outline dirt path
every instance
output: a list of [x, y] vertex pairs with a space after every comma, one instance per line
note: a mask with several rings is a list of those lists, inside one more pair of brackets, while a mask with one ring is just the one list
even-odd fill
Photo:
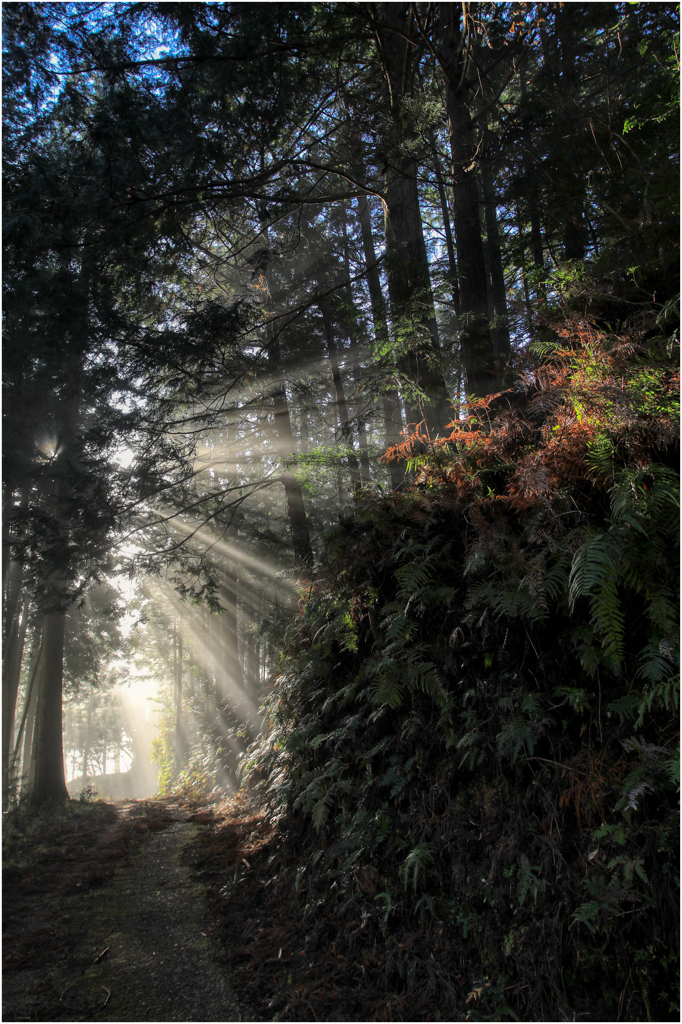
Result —
[[207, 914], [205, 891], [184, 860], [185, 848], [196, 843], [207, 816], [167, 801], [144, 801], [116, 804], [105, 822], [88, 819], [102, 813], [92, 806], [61, 823], [55, 818], [21, 847], [25, 860], [14, 858], [4, 875], [3, 966], [3, 1020], [192, 1021], [233, 1021], [253, 1019], [238, 1004]]

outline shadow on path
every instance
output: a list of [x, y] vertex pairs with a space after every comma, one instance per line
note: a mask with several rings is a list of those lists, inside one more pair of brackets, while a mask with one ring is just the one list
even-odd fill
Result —
[[134, 1021], [234, 1021], [251, 1019], [240, 1010], [207, 915], [205, 891], [184, 861], [183, 852], [195, 842], [210, 814], [196, 814], [188, 807], [165, 801], [126, 801], [103, 809], [73, 806], [61, 817], [46, 818], [16, 855], [3, 873], [5, 917], [3, 923], [3, 1021], [61, 1020]]

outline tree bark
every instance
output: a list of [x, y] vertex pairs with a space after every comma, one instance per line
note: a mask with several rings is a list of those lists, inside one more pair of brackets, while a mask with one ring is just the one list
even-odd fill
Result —
[[222, 574], [222, 580], [220, 592], [221, 600], [224, 610], [221, 616], [222, 621], [221, 658], [224, 662], [225, 670], [225, 697], [232, 690], [233, 696], [241, 694], [243, 687], [243, 680], [238, 649], [239, 638], [238, 633], [238, 604], [237, 579], [232, 569], [226, 566]]
[[[295, 562], [302, 567], [312, 567], [313, 555], [301, 485], [290, 470], [285, 469], [282, 474], [282, 480], [285, 491]], [[275, 381], [270, 391], [273, 401], [274, 421], [278, 452], [285, 459], [295, 452], [295, 447], [284, 381], [280, 379]], [[279, 341], [272, 341], [269, 350], [269, 366], [274, 375], [281, 376], [281, 369], [279, 363]]]
[[[266, 330], [267, 362], [271, 383], [269, 389], [269, 394], [273, 402], [275, 437], [275, 444], [279, 455], [284, 460], [295, 452], [295, 445], [286, 393], [286, 389], [281, 358], [279, 334], [270, 325]], [[301, 485], [290, 470], [284, 469], [282, 476], [282, 481], [285, 491], [287, 510], [290, 525], [295, 564], [302, 569], [310, 569], [314, 560]], [[267, 289], [271, 292], [272, 280], [271, 274], [266, 270]], [[262, 220], [262, 227], [266, 240], [268, 237], [267, 226]]]
[[[565, 152], [568, 199], [565, 210], [563, 248], [565, 260], [581, 261], [585, 258], [586, 235], [584, 219], [585, 197], [585, 184], [581, 174], [575, 141]], [[561, 83], [567, 122], [575, 124], [579, 103], [578, 99], [579, 87], [576, 56], [577, 43], [581, 33], [581, 12], [570, 9], [575, 5], [568, 4], [556, 9], [556, 27], [561, 49]]]
[[176, 768], [178, 772], [184, 768], [186, 756], [186, 738], [182, 706], [183, 686], [183, 642], [182, 631], [178, 625], [174, 623], [174, 698], [176, 717], [175, 726], [174, 749], [176, 764]]
[[[28, 675], [21, 721], [17, 736], [12, 745], [9, 761], [9, 771], [14, 777], [13, 781], [21, 781], [21, 793], [22, 797], [26, 795], [27, 789], [24, 779], [28, 764], [32, 745], [37, 695], [39, 687], [39, 672], [42, 653], [42, 618], [36, 625], [34, 643]], [[22, 764], [19, 772], [18, 768], [18, 764]]]
[[345, 274], [347, 283], [344, 289], [344, 297], [346, 309], [346, 323], [350, 357], [355, 388], [355, 404], [359, 451], [360, 457], [360, 483], [370, 483], [370, 464], [368, 454], [366, 422], [361, 387], [361, 377], [360, 356], [358, 342], [358, 324], [350, 280], [350, 262], [347, 226], [347, 210], [344, 206], [343, 231], [343, 253]]
[[[358, 198], [357, 213], [362, 238], [375, 339], [375, 343], [380, 365], [384, 365], [388, 358], [389, 340], [387, 310], [380, 279], [371, 223], [371, 216], [368, 198]], [[399, 403], [394, 392], [384, 392], [382, 403], [385, 445], [388, 449], [398, 444], [403, 424]], [[397, 461], [392, 461], [389, 465], [390, 480], [393, 490], [401, 485], [403, 479]]]
[[22, 583], [23, 567], [21, 563], [15, 560], [11, 560], [5, 582], [3, 616], [3, 641], [7, 643], [12, 626], [16, 624], [22, 589]]
[[81, 772], [82, 784], [82, 788], [86, 788], [89, 772], [90, 764], [91, 742], [92, 730], [91, 726], [92, 718], [92, 694], [88, 698], [86, 716], [83, 726], [82, 741], [82, 768]]
[[30, 603], [29, 599], [25, 597], [19, 621], [13, 623], [6, 641], [2, 669], [2, 761], [3, 783], [3, 807], [7, 807], [8, 787], [9, 780], [7, 774], [13, 754], [16, 707]]
[[21, 799], [25, 799], [30, 793], [35, 775], [35, 765], [34, 748], [35, 734], [36, 712], [39, 700], [41, 668], [39, 662], [36, 666], [36, 675], [34, 685], [27, 697], [29, 701], [27, 711], [22, 748], [21, 775]]
[[501, 370], [508, 361], [511, 350], [506, 298], [506, 288], [504, 276], [499, 228], [497, 218], [497, 207], [494, 183], [493, 167], [489, 159], [484, 159], [481, 164], [481, 180], [483, 188], [484, 209], [491, 284], [489, 311], [491, 322], [491, 334], [496, 367]]
[[461, 354], [467, 393], [481, 396], [493, 393], [498, 390], [493, 347], [489, 323], [485, 260], [479, 213], [479, 201], [475, 175], [476, 149], [472, 122], [468, 106], [470, 87], [468, 79], [468, 54], [463, 42], [461, 23], [464, 4], [440, 3], [439, 8], [438, 40], [440, 61], [445, 80], [448, 123], [452, 160], [455, 234], [456, 238], [461, 310]]
[[352, 448], [352, 429], [341, 376], [339, 366], [338, 348], [335, 335], [333, 319], [329, 301], [323, 298], [318, 304], [322, 315], [324, 331], [332, 380], [336, 397], [336, 404], [341, 437], [349, 447], [349, 455], [348, 459], [352, 483], [354, 484], [359, 480], [359, 468], [357, 458]]
[[416, 50], [405, 40], [411, 29], [411, 18], [407, 5], [390, 3], [381, 6], [382, 23], [375, 31], [387, 85], [390, 120], [384, 141], [386, 146], [385, 217], [387, 269], [391, 314], [397, 346], [397, 361], [399, 369], [422, 390], [426, 397], [423, 408], [414, 396], [408, 395], [406, 402], [408, 421], [415, 426], [424, 419], [431, 435], [444, 434], [452, 417], [450, 401], [439, 360], [440, 348], [417, 186], [417, 162], [409, 148], [417, 141], [414, 123], [405, 103], [413, 94], [417, 67]]
[[[544, 256], [540, 206], [540, 190], [536, 165], [526, 148], [522, 161], [524, 169], [524, 178], [526, 185], [529, 218], [531, 227], [531, 252], [537, 276], [536, 296], [540, 307], [546, 303], [546, 291], [544, 285]], [[521, 100], [525, 101], [527, 97], [527, 84], [524, 65], [522, 61], [519, 67], [519, 77]]]
[[521, 214], [517, 206], [517, 235], [520, 248], [522, 281], [524, 293], [528, 334], [531, 339], [534, 335], [532, 312], [526, 267], [526, 251], [524, 238], [523, 225]]
[[29, 797], [33, 807], [68, 799], [63, 751], [62, 699], [64, 646], [66, 610], [70, 601], [68, 593], [73, 553], [71, 548], [72, 522], [69, 511], [63, 512], [62, 497], [71, 493], [69, 475], [78, 464], [77, 438], [82, 390], [83, 356], [79, 354], [73, 358], [61, 397], [59, 433], [52, 478], [54, 483], [53, 501], [62, 535], [60, 545], [53, 556], [53, 572], [46, 585], [42, 607], [44, 611], [42, 669], [39, 705], [37, 709], [36, 732], [33, 747], [35, 755], [35, 781]]
[[36, 807], [69, 799], [64, 770], [62, 714], [63, 657], [66, 613], [61, 610], [51, 610], [45, 614], [43, 633], [43, 667], [36, 727], [36, 757], [35, 778], [30, 797], [31, 806]]
[[456, 258], [452, 231], [450, 214], [443, 177], [441, 163], [435, 138], [431, 132], [429, 138], [433, 157], [437, 188], [443, 222], [448, 258], [449, 272], [455, 315], [459, 319], [461, 307]]

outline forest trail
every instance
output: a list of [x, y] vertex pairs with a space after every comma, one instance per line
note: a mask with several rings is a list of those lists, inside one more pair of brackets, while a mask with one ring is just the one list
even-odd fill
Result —
[[187, 848], [195, 843], [211, 814], [166, 800], [149, 800], [85, 806], [72, 804], [67, 815], [43, 820], [41, 828], [15, 841], [3, 875], [4, 905], [3, 936], [3, 1021], [63, 1020], [134, 1021], [234, 1021], [250, 1019], [239, 1006], [209, 920], [205, 891], [186, 861]]

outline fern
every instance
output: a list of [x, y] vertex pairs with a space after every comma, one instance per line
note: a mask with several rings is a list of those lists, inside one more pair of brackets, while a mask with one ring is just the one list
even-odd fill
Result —
[[426, 562], [422, 562], [414, 557], [409, 563], [396, 571], [396, 577], [399, 583], [399, 596], [410, 598], [424, 588], [432, 581], [434, 566]]
[[613, 474], [615, 453], [612, 437], [606, 431], [598, 435], [592, 442], [588, 443], [585, 460], [588, 471], [595, 480], [603, 479]]
[[405, 890], [409, 886], [410, 874], [412, 877], [413, 891], [416, 893], [419, 879], [425, 875], [427, 866], [433, 863], [433, 854], [428, 845], [424, 843], [420, 843], [411, 850], [400, 870]]
[[[601, 634], [605, 652], [612, 657], [617, 669], [623, 661], [625, 620], [618, 586], [626, 586], [632, 591], [646, 594], [647, 613], [653, 625], [664, 632], [675, 628], [677, 608], [672, 593], [661, 576], [665, 568], [666, 546], [676, 543], [678, 502], [677, 475], [662, 467], [651, 467], [646, 471], [620, 474], [611, 491], [611, 524], [606, 532], [591, 534], [574, 555], [569, 578], [569, 606], [572, 612], [579, 598], [588, 597], [593, 626]], [[655, 672], [663, 668], [662, 663], [650, 658], [644, 672]]]
[[327, 820], [330, 808], [333, 802], [333, 798], [330, 792], [326, 791], [315, 804], [312, 809], [312, 818], [315, 829], [319, 832]]
[[678, 653], [677, 647], [673, 648], [671, 643], [669, 648], [665, 646], [665, 641], [657, 641], [653, 640], [643, 648], [639, 655], [640, 664], [637, 670], [637, 677], [652, 685], [658, 685], [666, 679], [675, 675], [676, 667], [672, 660], [673, 654]]
[[524, 749], [530, 757], [534, 754], [536, 738], [533, 726], [524, 719], [515, 718], [504, 727], [497, 737], [497, 748], [500, 756], [509, 756], [512, 763], [517, 759]]
[[644, 721], [645, 714], [650, 714], [654, 705], [659, 704], [664, 706], [666, 710], [679, 707], [679, 695], [680, 681], [679, 672], [668, 679], [646, 688], [637, 709], [638, 714], [634, 724], [634, 729], [639, 729]]
[[409, 650], [401, 661], [384, 658], [381, 662], [375, 661], [368, 668], [368, 673], [379, 675], [378, 680], [370, 686], [373, 703], [383, 703], [392, 708], [396, 708], [401, 704], [407, 689], [417, 689], [433, 697], [440, 693], [442, 688], [433, 662], [420, 660], [425, 652], [423, 646]]
[[589, 598], [590, 610], [593, 623], [603, 636], [603, 645], [607, 653], [613, 657], [617, 667], [622, 663], [624, 644], [624, 616], [619, 597], [617, 583], [619, 577], [618, 548], [612, 535], [601, 533], [590, 536], [574, 555], [569, 578], [569, 607], [572, 612], [579, 598], [585, 596]]
[[545, 357], [553, 355], [560, 348], [560, 342], [556, 340], [534, 340], [529, 347], [529, 351]]
[[405, 692], [405, 688], [398, 676], [396, 671], [392, 676], [388, 675], [378, 681], [372, 688], [372, 699], [374, 703], [384, 704], [393, 709], [397, 708], [402, 702]]
[[468, 591], [465, 606], [470, 611], [481, 607], [491, 611], [496, 618], [506, 617], [513, 618], [532, 618], [534, 603], [533, 599], [527, 588], [521, 589], [512, 582], [499, 584], [492, 580], [485, 580], [471, 586]]

